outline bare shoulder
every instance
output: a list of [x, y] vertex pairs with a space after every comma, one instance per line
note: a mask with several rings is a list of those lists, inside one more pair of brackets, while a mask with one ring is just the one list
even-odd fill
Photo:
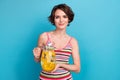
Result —
[[47, 40], [47, 35], [45, 31], [44, 33], [40, 34], [39, 37], [38, 43], [39, 45], [44, 44], [45, 44]]
[[42, 35], [41, 33], [39, 37], [43, 39], [46, 38], [46, 32], [43, 32]]
[[71, 42], [72, 45], [77, 44], [78, 44], [77, 38], [76, 40], [73, 36]]
[[73, 36], [70, 42], [71, 45], [73, 49], [76, 48], [78, 48], [78, 43], [77, 38], [76, 40]]

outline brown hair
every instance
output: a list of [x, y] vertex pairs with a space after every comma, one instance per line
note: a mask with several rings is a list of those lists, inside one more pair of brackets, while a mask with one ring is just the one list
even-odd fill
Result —
[[[74, 14], [71, 8], [65, 4], [61, 4], [54, 6], [49, 17], [48, 18], [50, 22], [54, 25], [56, 24], [54, 22], [55, 12], [58, 8], [59, 9], [63, 11], [64, 11], [64, 13], [68, 16], [69, 22], [69, 23], [73, 21], [74, 17]], [[68, 25], [69, 27], [69, 24]]]

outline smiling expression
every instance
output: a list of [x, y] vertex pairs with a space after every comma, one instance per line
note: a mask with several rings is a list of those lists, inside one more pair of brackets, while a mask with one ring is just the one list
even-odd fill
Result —
[[54, 21], [57, 28], [62, 29], [66, 28], [67, 24], [68, 26], [68, 20], [69, 22], [68, 16], [64, 13], [65, 12], [59, 9], [58, 8], [55, 12], [55, 14]]

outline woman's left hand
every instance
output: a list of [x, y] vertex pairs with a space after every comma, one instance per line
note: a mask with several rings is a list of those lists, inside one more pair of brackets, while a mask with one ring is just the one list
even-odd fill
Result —
[[56, 65], [55, 69], [51, 71], [51, 73], [56, 71], [60, 66], [60, 64], [56, 64]]

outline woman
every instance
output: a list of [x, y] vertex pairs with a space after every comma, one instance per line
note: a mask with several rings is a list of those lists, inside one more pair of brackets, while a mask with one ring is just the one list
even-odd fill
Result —
[[[66, 29], [73, 20], [74, 16], [74, 14], [70, 7], [68, 5], [64, 4], [61, 4], [54, 6], [49, 17], [48, 16], [49, 21], [57, 28], [54, 30], [49, 32], [45, 32], [40, 35], [38, 42], [38, 47], [34, 48], [34, 50], [33, 51], [35, 60], [38, 61], [40, 60], [41, 50], [42, 50], [40, 46], [48, 45], [50, 43], [54, 44], [55, 50], [54, 49], [56, 56], [56, 65], [55, 69], [51, 72], [47, 72], [43, 71], [40, 73], [40, 80], [72, 80], [72, 76], [70, 72], [70, 71], [79, 72], [80, 72], [80, 59], [78, 44], [76, 39], [70, 36], [66, 33]], [[72, 55], [73, 61], [74, 63], [72, 64], [68, 64], [70, 55]]]

